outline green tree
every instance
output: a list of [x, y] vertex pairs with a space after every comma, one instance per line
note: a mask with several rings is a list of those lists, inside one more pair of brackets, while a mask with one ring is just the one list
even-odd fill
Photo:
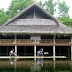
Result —
[[5, 14], [7, 13], [5, 13], [3, 8], [1, 9], [0, 10], [0, 25], [4, 24], [8, 19], [8, 15]]
[[55, 10], [56, 11], [55, 7], [56, 5], [56, 1], [54, 4], [54, 0], [47, 0], [46, 2], [45, 0], [44, 6], [47, 11], [53, 15], [54, 15]]
[[14, 16], [22, 10], [33, 3], [35, 1], [31, 0], [12, 0], [10, 5], [8, 9], [9, 9], [10, 14], [9, 15], [10, 18]]
[[58, 6], [59, 12], [58, 11], [59, 16], [65, 17], [63, 16], [67, 16], [66, 17], [70, 14], [68, 14], [69, 8], [66, 4], [66, 2], [64, 1], [61, 3], [59, 3], [59, 8]]
[[71, 27], [72, 29], [72, 19], [68, 17], [60, 17], [57, 19], [67, 26]]
[[39, 5], [43, 7], [44, 7], [44, 3], [43, 5], [42, 1], [39, 1]]

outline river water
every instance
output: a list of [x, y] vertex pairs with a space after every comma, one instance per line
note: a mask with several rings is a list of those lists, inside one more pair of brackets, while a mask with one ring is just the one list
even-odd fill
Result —
[[24, 59], [26, 60], [20, 59], [10, 59], [4, 60], [5, 59], [1, 60], [0, 61], [0, 72], [72, 72], [72, 62], [70, 61], [57, 61], [53, 62], [55, 61], [51, 61], [40, 59], [35, 60], [37, 61], [32, 60], [28, 60]]

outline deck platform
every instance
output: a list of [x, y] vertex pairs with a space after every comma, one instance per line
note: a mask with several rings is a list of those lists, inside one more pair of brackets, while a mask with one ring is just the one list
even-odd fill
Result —
[[15, 58], [23, 59], [28, 58], [68, 58], [65, 56], [54, 56], [56, 57], [50, 56], [41, 56], [43, 57], [38, 56], [34, 57], [35, 56], [20, 56], [16, 57], [12, 56], [13, 57], [7, 56], [0, 56], [0, 59], [4, 59]]

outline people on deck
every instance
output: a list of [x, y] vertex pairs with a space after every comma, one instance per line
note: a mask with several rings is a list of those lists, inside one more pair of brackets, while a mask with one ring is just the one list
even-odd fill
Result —
[[37, 54], [39, 57], [41, 54], [41, 50], [39, 48], [39, 52], [38, 50]]
[[43, 56], [43, 49], [39, 49], [38, 53], [37, 51], [38, 56]]
[[14, 51], [14, 49], [12, 49], [9, 54], [11, 56], [17, 56]]

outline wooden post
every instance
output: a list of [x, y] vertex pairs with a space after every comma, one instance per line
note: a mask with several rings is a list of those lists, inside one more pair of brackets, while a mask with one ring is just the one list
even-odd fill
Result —
[[[72, 45], [71, 47], [71, 62], [72, 60]], [[72, 42], [72, 37], [71, 39], [71, 44]]]
[[70, 59], [70, 47], [68, 47], [68, 59]]
[[17, 46], [15, 44], [15, 52], [17, 56]]
[[24, 56], [26, 56], [26, 46], [24, 46]]
[[8, 46], [7, 49], [7, 57], [9, 55], [8, 50]]
[[[16, 45], [15, 46], [15, 52], [17, 56], [17, 45]], [[15, 44], [16, 44], [16, 38], [17, 39], [15, 35]]]
[[53, 46], [53, 61], [55, 61], [55, 46]]
[[71, 62], [72, 60], [72, 45], [71, 47]]
[[[36, 46], [34, 46], [34, 58], [35, 56], [34, 60], [36, 61]], [[36, 44], [36, 39], [35, 42]]]
[[[55, 61], [55, 46], [53, 46], [53, 61]], [[53, 39], [55, 45], [55, 37], [53, 35]]]

